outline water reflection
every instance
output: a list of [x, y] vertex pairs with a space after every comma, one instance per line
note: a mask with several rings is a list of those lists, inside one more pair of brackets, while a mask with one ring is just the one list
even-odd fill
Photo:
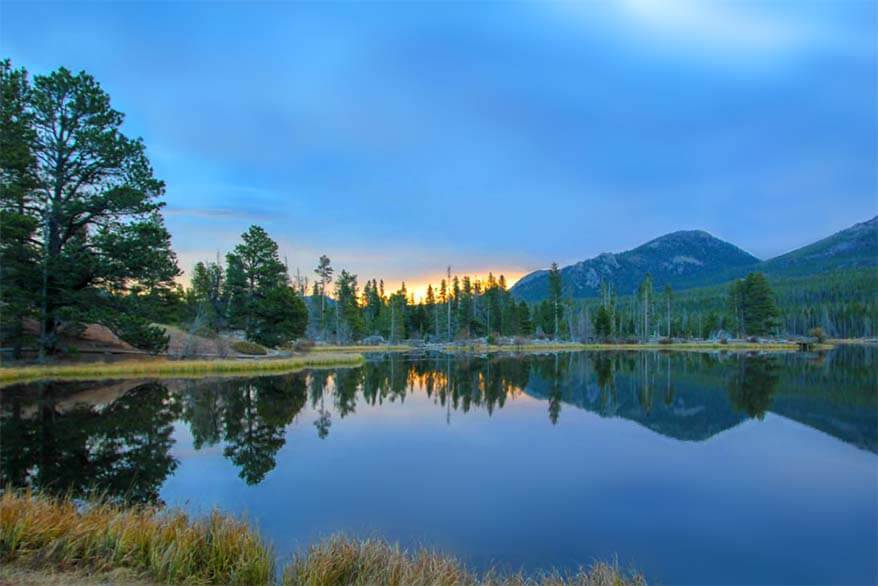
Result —
[[[878, 408], [873, 372], [874, 351], [863, 349], [845, 349], [820, 357], [798, 355], [766, 356], [651, 353], [575, 353], [520, 357], [511, 356], [471, 357], [389, 355], [375, 358], [362, 367], [251, 379], [102, 383], [45, 383], [6, 388], [2, 393], [2, 425], [0, 429], [1, 483], [83, 494], [93, 490], [136, 502], [156, 501], [161, 486], [179, 465], [173, 454], [175, 424], [187, 427], [195, 451], [218, 445], [245, 484], [260, 484], [276, 466], [276, 456], [286, 442], [289, 425], [311, 426], [318, 437], [331, 442], [333, 427], [356, 415], [358, 409], [405, 401], [413, 392], [425, 395], [450, 426], [454, 415], [480, 411], [495, 417], [509, 401], [526, 396], [544, 401], [546, 417], [552, 425], [563, 425], [565, 409], [585, 409], [605, 417], [625, 418], [677, 440], [703, 441], [750, 418], [761, 419], [770, 411], [819, 429], [844, 441], [878, 453]], [[296, 422], [297, 416], [308, 408], [308, 422]]]
[[223, 454], [239, 468], [239, 476], [248, 484], [257, 484], [275, 467], [275, 455], [285, 443], [285, 429], [306, 404], [306, 377], [303, 373], [289, 376], [226, 381], [211, 383], [191, 383], [180, 393], [183, 419], [188, 423], [193, 437], [193, 444], [196, 449], [224, 442]]
[[125, 495], [126, 499], [137, 502], [154, 501], [163, 482], [179, 464], [171, 455], [173, 423], [180, 415], [179, 403], [172, 400], [167, 387], [156, 383], [126, 385], [125, 392], [116, 393], [113, 400], [95, 405], [61, 400], [59, 385], [47, 383], [31, 386], [27, 389], [4, 391], [2, 398], [2, 421], [0, 431], [3, 484], [34, 487], [79, 495], [94, 491], [111, 495]]

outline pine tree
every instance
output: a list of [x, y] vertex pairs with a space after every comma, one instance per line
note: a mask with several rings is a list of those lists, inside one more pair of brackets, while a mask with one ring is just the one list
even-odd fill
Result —
[[289, 278], [286, 266], [279, 259], [278, 247], [263, 228], [253, 225], [242, 236], [242, 240], [226, 258], [225, 294], [228, 298], [229, 322], [234, 326], [244, 328], [248, 339], [266, 345], [273, 346], [293, 339], [303, 334], [307, 325], [307, 310], [302, 299], [289, 285]]
[[337, 319], [336, 334], [339, 341], [357, 340], [361, 338], [365, 329], [365, 323], [358, 302], [358, 290], [357, 275], [342, 270], [336, 280], [335, 294], [336, 302], [336, 315]]
[[779, 312], [775, 300], [774, 294], [765, 276], [759, 272], [748, 274], [743, 283], [743, 319], [745, 331], [751, 335], [766, 335], [777, 330]]
[[0, 280], [0, 304], [3, 308], [0, 323], [0, 340], [11, 343], [16, 357], [20, 354], [25, 338], [24, 319], [34, 316], [33, 300], [39, 293], [40, 274], [38, 270], [40, 250], [34, 245], [39, 219], [34, 211], [37, 182], [34, 146], [35, 135], [31, 127], [32, 117], [27, 108], [29, 85], [26, 72], [22, 69], [15, 71], [7, 60], [0, 63], [0, 179]]
[[550, 267], [548, 275], [549, 291], [549, 301], [552, 305], [553, 317], [553, 331], [555, 339], [559, 338], [561, 313], [562, 309], [561, 303], [562, 285], [562, 278], [557, 263], [553, 262]]
[[[332, 281], [332, 277], [334, 270], [331, 266], [331, 262], [329, 257], [325, 255], [321, 255], [319, 259], [318, 264], [314, 271], [317, 275], [320, 286], [321, 305], [320, 316], [321, 326], [325, 337], [326, 323], [326, 288]], [[382, 282], [382, 293], [383, 291], [383, 280]]]
[[26, 89], [28, 125], [32, 133], [37, 195], [28, 203], [29, 216], [38, 220], [41, 227], [34, 235], [40, 255], [38, 265], [41, 273], [38, 298], [40, 331], [39, 347], [41, 357], [54, 348], [60, 326], [97, 320], [117, 328], [124, 322], [126, 334], [149, 342], [153, 351], [163, 350], [168, 338], [145, 318], [135, 314], [119, 315], [118, 299], [137, 290], [163, 295], [175, 287], [174, 280], [180, 273], [160, 211], [165, 184], [154, 177], [142, 140], [127, 137], [122, 131], [123, 114], [112, 108], [109, 97], [92, 76], [84, 72], [75, 75], [63, 67], [46, 76], [35, 76], [33, 86]]

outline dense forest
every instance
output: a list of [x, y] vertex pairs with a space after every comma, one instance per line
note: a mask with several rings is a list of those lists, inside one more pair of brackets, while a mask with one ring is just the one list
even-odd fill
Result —
[[260, 226], [251, 226], [224, 259], [196, 263], [186, 288], [178, 281], [181, 274], [162, 215], [164, 183], [155, 177], [143, 141], [123, 134], [123, 114], [112, 108], [109, 96], [92, 76], [63, 69], [33, 78], [7, 61], [0, 63], [0, 170], [0, 300], [2, 311], [0, 342], [15, 355], [34, 347], [42, 358], [61, 349], [62, 335], [73, 335], [90, 323], [103, 324], [135, 347], [161, 353], [169, 343], [161, 324], [177, 325], [190, 332], [208, 335], [233, 331], [260, 345], [278, 347], [302, 338], [336, 342], [422, 340], [445, 341], [485, 338], [533, 336], [569, 340], [643, 340], [678, 337], [704, 338], [806, 334], [819, 327], [826, 335], [848, 337], [874, 336], [877, 316], [875, 271], [867, 269], [771, 280], [757, 273], [723, 285], [675, 292], [669, 286], [656, 292], [647, 273], [634, 293], [621, 294], [603, 282], [599, 298], [574, 300], [562, 294], [560, 269], [554, 263], [548, 273], [548, 298], [529, 303], [513, 296], [503, 275], [490, 275], [484, 280], [446, 270], [446, 278], [428, 288], [424, 299], [416, 301], [404, 284], [395, 291], [386, 290], [382, 280], [373, 278], [361, 282], [356, 274], [334, 267], [326, 255], [317, 260], [311, 279], [298, 270], [292, 278], [271, 236]]

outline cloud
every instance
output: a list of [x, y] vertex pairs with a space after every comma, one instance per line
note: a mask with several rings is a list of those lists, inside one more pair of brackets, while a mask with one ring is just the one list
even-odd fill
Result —
[[644, 32], [654, 34], [659, 41], [693, 44], [716, 51], [770, 53], [795, 49], [811, 43], [818, 37], [818, 31], [808, 23], [798, 19], [769, 14], [752, 3], [697, 0], [626, 0], [621, 3], [624, 11]]

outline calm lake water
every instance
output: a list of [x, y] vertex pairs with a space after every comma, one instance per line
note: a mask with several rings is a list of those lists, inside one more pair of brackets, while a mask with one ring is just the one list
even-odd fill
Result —
[[201, 514], [215, 507], [247, 515], [285, 555], [333, 532], [384, 537], [408, 546], [427, 544], [458, 555], [475, 569], [494, 564], [510, 569], [569, 568], [614, 556], [662, 584], [878, 583], [878, 401], [876, 349], [842, 348], [829, 353], [766, 356], [640, 353], [580, 353], [519, 357], [372, 356], [364, 367], [269, 377], [186, 381], [114, 381], [23, 385], [0, 390], [2, 483], [81, 492], [94, 488], [132, 500], [160, 500]]

